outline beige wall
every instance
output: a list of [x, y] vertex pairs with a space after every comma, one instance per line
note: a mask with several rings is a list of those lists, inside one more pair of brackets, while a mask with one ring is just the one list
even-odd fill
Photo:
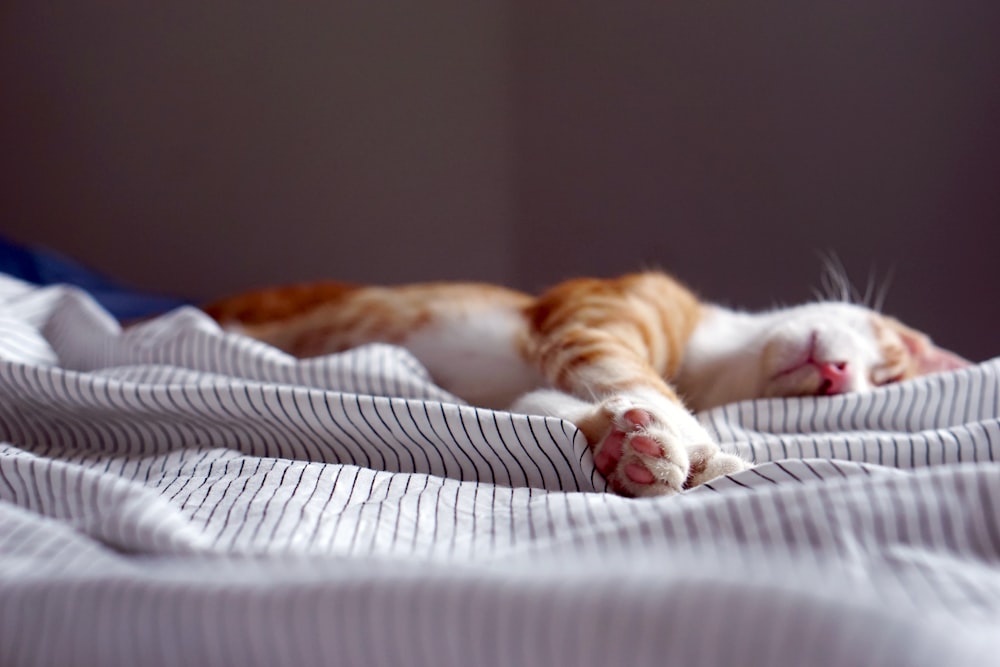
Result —
[[612, 274], [649, 264], [669, 267], [710, 298], [753, 307], [808, 298], [819, 277], [817, 252], [836, 251], [861, 284], [872, 266], [881, 274], [896, 269], [888, 308], [971, 358], [995, 356], [1000, 313], [994, 293], [1000, 230], [1000, 3], [995, 1], [877, 0], [866, 2], [771, 0], [765, 3], [518, 0], [261, 4], [172, 2], [151, 9], [128, 3], [42, 3], [14, 0], [0, 12], [0, 232], [56, 247], [136, 285], [200, 297], [259, 284], [322, 276], [382, 282], [438, 278], [492, 279], [534, 289], [571, 274]]

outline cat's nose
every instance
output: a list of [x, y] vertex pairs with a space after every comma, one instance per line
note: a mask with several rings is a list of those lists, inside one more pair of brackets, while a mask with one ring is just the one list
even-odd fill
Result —
[[846, 362], [814, 362], [819, 372], [821, 380], [821, 384], [818, 391], [819, 395], [833, 395], [843, 393], [848, 383], [849, 377]]

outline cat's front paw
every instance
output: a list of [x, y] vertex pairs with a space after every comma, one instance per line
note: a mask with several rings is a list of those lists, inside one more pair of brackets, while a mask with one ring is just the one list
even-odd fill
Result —
[[674, 404], [654, 406], [623, 397], [615, 397], [605, 401], [577, 424], [587, 437], [596, 466], [615, 492], [627, 496], [669, 495], [719, 476], [747, 469], [750, 465], [738, 457], [723, 453], [693, 416], [680, 406]]

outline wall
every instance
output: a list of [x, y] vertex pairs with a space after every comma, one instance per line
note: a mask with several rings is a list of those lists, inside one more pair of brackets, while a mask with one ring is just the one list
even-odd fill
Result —
[[500, 2], [208, 3], [183, 1], [164, 3], [8, 3], [0, 14], [0, 86], [5, 96], [0, 112], [0, 230], [22, 240], [49, 244], [138, 285], [202, 298], [258, 284], [326, 276], [389, 282], [429, 277], [510, 280], [510, 152], [505, 9]]
[[264, 4], [174, 2], [151, 8], [123, 2], [60, 6], [16, 0], [0, 11], [0, 233], [53, 246], [138, 285], [202, 298], [259, 284], [326, 276], [381, 282], [439, 278], [493, 279], [533, 290], [572, 274], [609, 275], [651, 264], [670, 268], [708, 298], [753, 308], [808, 298], [819, 281], [819, 252], [836, 251], [862, 289], [870, 270], [895, 273], [886, 308], [973, 359], [996, 355], [1000, 310], [993, 292], [1000, 235], [1000, 39], [1000, 2], [924, 0], [720, 2], [563, 2], [554, 0]]
[[820, 253], [837, 252], [862, 292], [872, 268], [878, 277], [894, 274], [886, 309], [933, 333], [936, 339], [978, 359], [999, 354], [996, 331], [1000, 323], [1000, 301], [995, 294], [1000, 223], [1000, 3], [926, 0], [721, 2], [550, 2], [520, 2], [515, 22], [517, 137], [518, 273], [534, 286], [577, 273], [615, 274], [643, 264], [667, 266], [709, 298], [751, 308], [806, 299], [819, 283]]

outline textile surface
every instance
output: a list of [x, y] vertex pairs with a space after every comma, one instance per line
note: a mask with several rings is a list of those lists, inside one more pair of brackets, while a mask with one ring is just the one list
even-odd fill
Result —
[[698, 415], [721, 443], [758, 463], [756, 468], [674, 497], [634, 500], [607, 494], [581, 434], [566, 421], [473, 408], [435, 386], [417, 360], [394, 346], [373, 346], [304, 362], [219, 328], [199, 311], [185, 307], [126, 331], [85, 293], [63, 286], [40, 288], [0, 276], [0, 665], [729, 665], [989, 665], [1000, 659], [1000, 359], [858, 395], [743, 402]]

